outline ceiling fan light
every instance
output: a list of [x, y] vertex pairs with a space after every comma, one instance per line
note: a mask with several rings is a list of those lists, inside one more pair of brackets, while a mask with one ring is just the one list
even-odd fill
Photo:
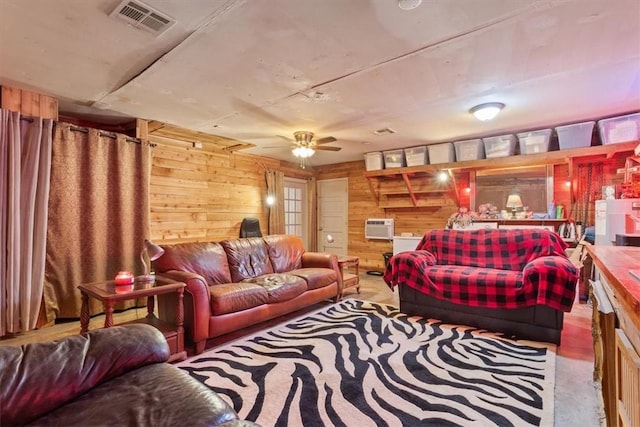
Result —
[[496, 117], [505, 106], [505, 104], [497, 102], [490, 103], [486, 103], [475, 106], [469, 110], [477, 119], [483, 121], [487, 121], [491, 120]]
[[315, 150], [309, 147], [300, 146], [293, 148], [292, 152], [296, 157], [303, 158], [307, 158], [312, 156], [315, 152]]

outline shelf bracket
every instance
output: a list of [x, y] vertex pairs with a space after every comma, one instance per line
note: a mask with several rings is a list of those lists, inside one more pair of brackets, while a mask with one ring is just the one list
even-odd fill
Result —
[[403, 173], [402, 176], [406, 186], [409, 192], [410, 197], [415, 208], [416, 205], [417, 207], [417, 200], [412, 188], [412, 187], [408, 174]]
[[373, 184], [373, 178], [371, 177], [367, 177], [367, 181], [369, 186], [370, 191], [376, 203], [376, 206], [379, 206], [379, 195], [376, 191]]

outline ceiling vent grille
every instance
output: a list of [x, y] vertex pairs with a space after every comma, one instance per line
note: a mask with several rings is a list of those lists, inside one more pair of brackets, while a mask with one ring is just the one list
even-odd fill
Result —
[[373, 131], [374, 134], [380, 136], [380, 135], [391, 134], [395, 133], [395, 130], [394, 130], [390, 128], [384, 128], [382, 129], [381, 129]]
[[175, 20], [168, 16], [139, 1], [123, 0], [109, 16], [115, 18], [122, 20], [138, 28], [154, 34], [158, 36], [175, 24]]

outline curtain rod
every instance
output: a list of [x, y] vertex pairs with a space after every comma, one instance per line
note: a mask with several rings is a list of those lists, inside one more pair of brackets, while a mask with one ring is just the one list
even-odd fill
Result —
[[[69, 128], [72, 131], [81, 132], [86, 134], [90, 131], [88, 128], [73, 126], [70, 125]], [[98, 134], [101, 137], [106, 137], [112, 139], [117, 139], [117, 135], [113, 133], [110, 133], [99, 131]], [[140, 138], [130, 137], [125, 137], [125, 142], [132, 142], [138, 144], [143, 144], [142, 140]], [[21, 114], [20, 120], [28, 122], [33, 124], [34, 117]], [[155, 143], [146, 143], [151, 147], [155, 147], [158, 145]], [[58, 122], [54, 120], [52, 124], [54, 128]]]
[[[72, 126], [68, 126], [71, 131], [81, 132], [86, 134], [90, 131], [88, 128]], [[113, 133], [109, 133], [101, 131], [99, 131], [98, 136], [102, 137], [106, 137], [112, 139], [117, 139], [117, 135]], [[125, 142], [131, 142], [142, 145], [143, 141], [141, 139], [132, 137], [124, 137]], [[147, 145], [151, 147], [156, 147], [158, 144], [148, 142]]]

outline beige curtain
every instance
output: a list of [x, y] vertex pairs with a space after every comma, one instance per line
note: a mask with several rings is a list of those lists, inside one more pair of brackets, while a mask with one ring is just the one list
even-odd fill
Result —
[[36, 328], [42, 297], [44, 270], [46, 230], [47, 220], [47, 201], [49, 193], [49, 178], [51, 162], [52, 120], [37, 118], [21, 117], [20, 113], [0, 109], [0, 293], [0, 335], [27, 331]]
[[308, 208], [309, 216], [308, 239], [308, 245], [310, 251], [318, 251], [317, 242], [317, 181], [314, 176], [308, 179]]
[[[45, 285], [46, 318], [49, 322], [55, 318], [77, 318], [80, 314], [81, 303], [80, 294], [77, 288], [78, 284], [112, 280], [119, 270], [128, 270], [138, 275], [143, 273], [143, 266], [139, 256], [142, 249], [143, 241], [149, 234], [149, 202], [150, 150], [147, 144], [120, 134], [106, 133], [95, 129], [79, 128], [66, 123], [57, 123], [54, 135], [47, 243], [47, 255]], [[103, 312], [103, 306], [92, 298], [91, 315]], [[115, 309], [129, 308], [136, 303], [129, 301]]]
[[265, 175], [267, 186], [267, 193], [275, 198], [275, 202], [273, 206], [270, 207], [268, 221], [268, 234], [285, 234], [284, 207], [284, 173], [280, 171], [276, 171], [266, 170]]

